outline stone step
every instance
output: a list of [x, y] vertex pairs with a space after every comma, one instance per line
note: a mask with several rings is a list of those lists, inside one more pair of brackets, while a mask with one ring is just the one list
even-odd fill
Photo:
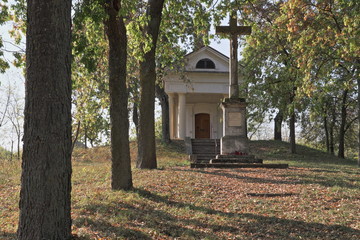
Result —
[[215, 159], [215, 155], [217, 154], [192, 154], [195, 155], [197, 159], [208, 159], [209, 162], [211, 159]]
[[263, 163], [263, 161], [262, 159], [250, 158], [220, 158], [222, 159], [215, 158], [210, 160], [210, 163]]
[[195, 149], [203, 149], [205, 148], [212, 149], [216, 150], [214, 149], [220, 149], [220, 148], [219, 146], [211, 145], [200, 145], [202, 146], [197, 145], [193, 145], [192, 148]]
[[214, 146], [220, 147], [220, 145], [216, 145], [211, 143], [193, 143], [192, 145], [193, 147], [197, 146], [200, 147], [205, 146], [209, 146], [216, 147]]
[[288, 168], [288, 164], [272, 164], [252, 163], [191, 163], [191, 168], [279, 168], [281, 169]]
[[201, 153], [203, 154], [200, 153], [198, 154], [193, 154], [195, 155], [199, 158], [200, 157], [205, 158], [203, 157], [208, 157], [210, 161], [211, 158], [215, 158], [216, 156], [216, 154], [214, 153]]
[[206, 160], [207, 162], [211, 162], [209, 161], [215, 157], [215, 155], [197, 155], [196, 159], [198, 160], [196, 161], [201, 161], [199, 160], [203, 161]]
[[209, 139], [201, 138], [197, 138], [195, 139], [191, 139], [192, 142], [216, 142], [214, 141], [220, 142], [220, 139]]
[[213, 154], [214, 156], [215, 159], [217, 154], [218, 155], [220, 152], [218, 151], [203, 149], [205, 150], [201, 149], [197, 149], [199, 150], [193, 150], [193, 154]]
[[192, 142], [192, 145], [220, 145], [220, 142], [215, 143], [217, 142]]
[[243, 159], [253, 159], [256, 157], [253, 155], [217, 155], [216, 158], [219, 159], [238, 159], [236, 158]]

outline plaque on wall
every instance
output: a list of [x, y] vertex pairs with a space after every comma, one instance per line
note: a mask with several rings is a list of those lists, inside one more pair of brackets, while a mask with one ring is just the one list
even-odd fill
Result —
[[229, 112], [228, 115], [229, 119], [228, 124], [229, 127], [241, 127], [241, 113], [239, 112]]

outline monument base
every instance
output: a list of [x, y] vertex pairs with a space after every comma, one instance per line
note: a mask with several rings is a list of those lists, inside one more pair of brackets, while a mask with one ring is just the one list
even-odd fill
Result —
[[242, 154], [246, 154], [249, 152], [248, 145], [248, 140], [246, 136], [225, 136], [221, 138], [220, 143], [221, 155], [227, 155]]

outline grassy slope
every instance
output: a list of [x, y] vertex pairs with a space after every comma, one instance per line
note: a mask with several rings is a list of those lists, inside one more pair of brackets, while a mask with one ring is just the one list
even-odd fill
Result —
[[[134, 169], [133, 176], [135, 190], [127, 192], [110, 190], [110, 152], [108, 148], [97, 148], [85, 151], [78, 151], [74, 154], [73, 169], [72, 215], [73, 221], [73, 234], [80, 239], [304, 239], [360, 239], [360, 173], [354, 162], [343, 160], [306, 147], [298, 147], [299, 154], [293, 155], [288, 153], [288, 144], [274, 141], [258, 141], [252, 143], [251, 151], [268, 162], [290, 163], [291, 168], [284, 169], [190, 169], [180, 144], [175, 144], [168, 147], [162, 145], [158, 147], [159, 170], [142, 170]], [[0, 239], [14, 239], [17, 225], [18, 209], [20, 164], [1, 161], [0, 166]], [[132, 158], [136, 157], [136, 147], [132, 145]]]

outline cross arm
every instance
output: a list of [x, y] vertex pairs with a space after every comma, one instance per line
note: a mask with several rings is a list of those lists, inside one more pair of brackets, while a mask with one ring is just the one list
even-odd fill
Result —
[[249, 26], [235, 26], [237, 27], [231, 26], [216, 26], [216, 34], [222, 33], [226, 34], [237, 35], [250, 35], [251, 33], [251, 27]]

